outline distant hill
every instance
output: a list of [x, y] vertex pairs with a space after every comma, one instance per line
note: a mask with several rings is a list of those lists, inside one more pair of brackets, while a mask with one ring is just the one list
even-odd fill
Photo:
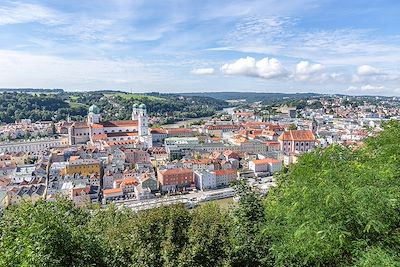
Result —
[[132, 106], [135, 103], [140, 102], [145, 104], [150, 115], [163, 118], [162, 123], [169, 123], [188, 118], [193, 118], [208, 117], [214, 115], [217, 111], [229, 106], [229, 104], [223, 100], [213, 98], [204, 96], [183, 96], [175, 94], [161, 94], [157, 93], [139, 94], [134, 94], [118, 91], [107, 90], [99, 92], [60, 92], [49, 89], [50, 91], [35, 89], [39, 91], [32, 91], [28, 89], [22, 91], [14, 90], [0, 91], [0, 123], [9, 123], [23, 119], [29, 118], [33, 121], [46, 120], [51, 120], [55, 121], [64, 120], [69, 116], [75, 120], [83, 120], [87, 114], [89, 106], [96, 104], [102, 111], [103, 119], [108, 120], [125, 120], [131, 118]]
[[181, 95], [186, 96], [206, 96], [222, 100], [240, 100], [242, 99], [248, 102], [256, 102], [261, 101], [266, 103], [278, 101], [286, 99], [300, 99], [318, 97], [322, 94], [310, 93], [269, 93], [247, 92], [203, 92], [201, 93], [181, 93]]
[[0, 88], [0, 92], [4, 92], [19, 93], [64, 93], [64, 90], [62, 89], [57, 89], [39, 88]]

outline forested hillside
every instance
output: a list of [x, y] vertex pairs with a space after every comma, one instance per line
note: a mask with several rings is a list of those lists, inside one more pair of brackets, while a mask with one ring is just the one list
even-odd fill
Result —
[[323, 150], [317, 150], [301, 157], [298, 163], [291, 166], [277, 177], [279, 185], [264, 198], [243, 183], [236, 186], [240, 199], [238, 206], [228, 210], [222, 209], [215, 205], [205, 205], [189, 211], [180, 206], [163, 207], [137, 213], [127, 210], [117, 210], [112, 207], [104, 210], [98, 209], [87, 210], [75, 207], [68, 201], [28, 203], [6, 209], [0, 221], [0, 266], [400, 266], [400, 260], [400, 126], [399, 122], [390, 122], [384, 126], [385, 130], [378, 136], [367, 140], [364, 146], [357, 148], [349, 148], [336, 145]]
[[174, 120], [178, 120], [184, 118], [194, 118], [214, 115], [215, 111], [227, 106], [227, 102], [208, 97], [184, 96], [169, 94], [160, 94], [156, 93], [144, 94], [131, 94], [120, 92], [105, 91], [103, 92], [86, 92], [74, 93], [70, 92], [45, 94], [33, 93], [12, 93], [8, 92], [0, 93], [0, 122], [10, 123], [22, 119], [31, 119], [32, 121], [45, 120], [52, 120], [57, 121], [62, 119], [66, 119], [68, 115], [77, 120], [82, 120], [87, 114], [88, 107], [95, 103], [102, 111], [104, 119], [108, 120], [113, 119], [129, 119], [131, 115], [131, 107], [134, 102], [141, 102], [146, 104], [150, 115], [167, 116]]

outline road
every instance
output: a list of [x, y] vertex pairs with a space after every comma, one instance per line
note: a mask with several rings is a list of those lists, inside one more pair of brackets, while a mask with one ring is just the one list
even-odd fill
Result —
[[218, 195], [219, 199], [231, 197], [233, 196], [233, 188], [225, 188], [216, 190], [206, 191], [192, 192], [188, 194], [183, 195], [171, 196], [166, 196], [158, 198], [139, 200], [133, 199], [114, 202], [118, 208], [126, 207], [124, 208], [130, 208], [136, 211], [144, 210], [163, 206], [177, 204], [181, 203], [186, 205], [190, 208], [196, 206], [199, 202], [203, 202], [209, 200], [211, 195], [212, 196]]

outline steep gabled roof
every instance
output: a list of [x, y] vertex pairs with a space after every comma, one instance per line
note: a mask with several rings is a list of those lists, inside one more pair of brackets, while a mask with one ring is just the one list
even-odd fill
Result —
[[286, 132], [283, 132], [279, 138], [279, 140], [284, 141], [316, 141], [316, 139], [312, 131], [308, 130], [290, 130]]

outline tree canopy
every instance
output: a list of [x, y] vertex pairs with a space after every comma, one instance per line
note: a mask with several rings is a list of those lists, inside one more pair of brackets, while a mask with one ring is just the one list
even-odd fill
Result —
[[101, 109], [104, 119], [109, 120], [125, 120], [131, 118], [132, 109], [130, 108], [136, 102], [141, 102], [146, 104], [149, 114], [156, 116], [168, 116], [171, 122], [184, 118], [195, 118], [215, 115], [216, 110], [220, 110], [228, 105], [225, 101], [214, 99], [209, 97], [191, 96], [183, 96], [172, 94], [160, 94], [156, 93], [142, 94], [131, 94], [119, 92], [65, 92], [56, 94], [52, 93], [31, 93], [5, 92], [0, 94], [0, 122], [10, 123], [22, 119], [31, 119], [32, 121], [47, 120], [60, 121], [58, 120], [66, 119], [68, 115], [73, 119], [78, 120], [82, 120], [87, 114], [89, 106], [95, 104]]
[[290, 167], [288, 171], [278, 178], [279, 186], [269, 194], [265, 202], [266, 218], [264, 233], [271, 241], [271, 251], [277, 265], [286, 266], [396, 266], [400, 264], [399, 254], [400, 250], [399, 228], [400, 222], [400, 179], [399, 175], [400, 159], [400, 128], [398, 122], [390, 122], [384, 126], [385, 130], [377, 137], [368, 139], [362, 148], [354, 149], [336, 145], [323, 150], [319, 149], [301, 157], [298, 163]]

